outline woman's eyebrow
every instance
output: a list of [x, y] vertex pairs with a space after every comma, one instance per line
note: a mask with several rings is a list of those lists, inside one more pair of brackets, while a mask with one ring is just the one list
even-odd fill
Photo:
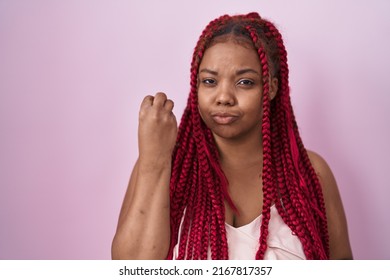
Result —
[[205, 68], [202, 69], [198, 72], [201, 73], [208, 73], [216, 76], [219, 74], [217, 73], [219, 72], [215, 71]]
[[[256, 74], [260, 76], [260, 73], [257, 71], [251, 68], [245, 68], [236, 71], [236, 75], [240, 75], [248, 73], [252, 73]], [[204, 68], [200, 70], [199, 73], [208, 73], [217, 76], [218, 74], [218, 72], [207, 68]]]
[[256, 74], [260, 76], [260, 73], [257, 71], [251, 68], [243, 68], [245, 69], [241, 69], [236, 71], [236, 75], [240, 75], [248, 73], [252, 73]]

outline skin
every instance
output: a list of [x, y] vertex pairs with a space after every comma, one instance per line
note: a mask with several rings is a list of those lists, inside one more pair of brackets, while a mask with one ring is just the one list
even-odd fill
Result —
[[[262, 113], [261, 107], [263, 95], [261, 67], [257, 53], [251, 46], [241, 42], [228, 40], [214, 44], [206, 50], [199, 68], [198, 97], [199, 111], [204, 121], [213, 133], [220, 155], [221, 166], [229, 182], [229, 193], [240, 214], [239, 216], [225, 203], [225, 219], [228, 224], [238, 227], [249, 223], [260, 215], [262, 207], [262, 183], [261, 179], [262, 159], [261, 123]], [[147, 96], [141, 104], [139, 123], [139, 158], [132, 173], [120, 214], [117, 231], [112, 244], [112, 259], [163, 259], [167, 256], [170, 238], [169, 219], [169, 185], [172, 151], [176, 141], [177, 129], [176, 119], [172, 112], [173, 104], [164, 93], [158, 93], [154, 96]], [[318, 154], [308, 151], [309, 157], [322, 185], [327, 212], [331, 259], [352, 259], [352, 254], [348, 237], [347, 225], [341, 200], [335, 179], [328, 165]], [[272, 100], [277, 93], [277, 78], [270, 78], [270, 90], [269, 95]]]

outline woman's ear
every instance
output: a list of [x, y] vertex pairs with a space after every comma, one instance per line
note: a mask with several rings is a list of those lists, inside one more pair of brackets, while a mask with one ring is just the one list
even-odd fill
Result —
[[270, 78], [270, 84], [269, 82], [270, 88], [269, 94], [270, 100], [273, 100], [276, 95], [278, 91], [278, 79], [274, 77], [275, 78]]

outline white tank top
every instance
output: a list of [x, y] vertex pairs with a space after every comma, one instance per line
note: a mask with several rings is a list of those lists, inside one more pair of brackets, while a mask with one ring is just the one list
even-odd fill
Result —
[[[301, 260], [306, 259], [301, 242], [297, 236], [293, 234], [290, 228], [284, 223], [275, 206], [271, 206], [271, 215], [268, 228], [269, 232], [267, 242], [268, 246], [263, 259], [270, 260], [285, 260], [289, 259], [294, 260]], [[248, 224], [237, 228], [225, 223], [229, 252], [229, 259], [234, 260], [254, 260], [259, 246], [260, 228], [262, 217], [261, 215]], [[174, 249], [173, 259], [176, 259], [178, 255], [178, 246], [180, 240]], [[208, 255], [208, 259], [211, 259], [210, 249]], [[181, 228], [180, 226], [179, 237], [181, 232]]]

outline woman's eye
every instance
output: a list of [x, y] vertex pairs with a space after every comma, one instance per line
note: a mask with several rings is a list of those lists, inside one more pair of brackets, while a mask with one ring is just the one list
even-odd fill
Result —
[[203, 84], [210, 85], [215, 85], [216, 83], [216, 81], [212, 79], [203, 79], [202, 82]]
[[254, 82], [250, 80], [244, 79], [242, 81], [241, 79], [238, 83], [239, 85], [250, 86], [254, 84]]

